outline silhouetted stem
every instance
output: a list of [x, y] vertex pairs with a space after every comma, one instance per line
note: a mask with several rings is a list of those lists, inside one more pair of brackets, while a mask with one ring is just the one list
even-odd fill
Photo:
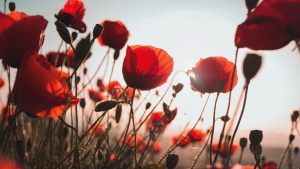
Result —
[[211, 134], [210, 145], [210, 157], [209, 155], [210, 159], [210, 164], [211, 166], [213, 162], [212, 159], [212, 148], [213, 138], [215, 125], [215, 121], [216, 107], [219, 95], [219, 93], [218, 91], [215, 101], [214, 108], [213, 117], [213, 121], [211, 122], [213, 122]]
[[244, 151], [244, 147], [243, 149], [242, 147], [239, 159], [239, 162], [237, 163], [241, 164], [242, 156]]
[[[229, 149], [228, 152], [231, 152], [232, 147], [234, 139], [240, 124], [245, 108], [247, 98], [248, 88], [249, 84], [247, 83], [245, 86], [245, 93], [243, 105], [240, 116], [239, 117], [237, 125], [232, 136]], [[228, 167], [231, 155], [231, 153], [229, 153], [227, 158], [227, 162], [226, 163], [225, 168]]]
[[281, 158], [280, 162], [278, 166], [278, 169], [280, 169], [283, 161], [288, 150], [291, 144], [291, 142], [289, 142], [288, 146], [286, 148], [282, 157]]
[[[224, 116], [228, 116], [230, 108], [231, 103], [231, 99], [233, 84], [234, 77], [235, 75], [236, 67], [238, 52], [239, 48], [237, 48], [235, 54], [235, 58], [233, 72], [231, 79], [230, 88], [228, 103], [227, 109], [226, 111], [226, 115]], [[214, 159], [213, 163], [215, 163], [218, 157], [220, 149], [221, 144], [224, 137], [224, 131], [226, 127], [227, 121], [225, 121], [223, 125], [219, 140], [217, 151]]]

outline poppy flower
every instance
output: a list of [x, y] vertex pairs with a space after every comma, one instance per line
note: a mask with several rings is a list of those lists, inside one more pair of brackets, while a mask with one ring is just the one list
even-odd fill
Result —
[[21, 59], [27, 51], [33, 51], [38, 52], [41, 45], [42, 36], [45, 29], [47, 25], [48, 21], [44, 19], [44, 17], [39, 15], [33, 16], [28, 16], [27, 14], [20, 12], [12, 12], [6, 15], [0, 12], [0, 20], [1, 24], [0, 29], [0, 52], [1, 50], [0, 58], [3, 58], [6, 64], [12, 67], [17, 68], [19, 67]]
[[66, 80], [69, 78], [69, 74], [60, 69], [57, 69], [57, 70], [60, 74], [63, 79]]
[[1, 89], [4, 85], [5, 84], [3, 79], [0, 77], [0, 87]]
[[276, 163], [272, 161], [268, 162], [263, 166], [263, 169], [277, 169], [277, 163]]
[[[219, 154], [222, 158], [226, 158], [228, 153], [228, 149], [230, 148], [230, 144], [228, 143], [224, 144], [226, 143], [221, 143]], [[235, 151], [239, 149], [239, 145], [235, 144], [234, 145], [233, 143], [232, 148], [230, 152], [230, 155], [232, 155]], [[212, 152], [215, 153], [217, 152], [218, 148], [218, 143], [214, 143], [213, 145], [212, 143]]]
[[155, 142], [151, 145], [153, 152], [158, 153], [161, 151], [162, 145], [160, 144], [161, 143]]
[[94, 102], [97, 102], [105, 100], [106, 98], [103, 92], [97, 91], [90, 89], [88, 90], [89, 96]]
[[99, 136], [103, 134], [105, 132], [106, 128], [104, 125], [100, 124], [99, 124], [95, 126], [94, 129], [89, 130], [92, 132], [94, 132], [92, 133], [96, 136]]
[[58, 15], [55, 15], [56, 18], [62, 22], [67, 26], [79, 31], [79, 32], [83, 33], [86, 32], [86, 26], [84, 22], [82, 20], [85, 14], [86, 9], [85, 8], [83, 2], [80, 0], [68, 0], [64, 6], [59, 12]]
[[241, 24], [237, 28], [235, 38], [235, 45], [240, 48], [246, 47], [255, 50], [273, 50], [281, 48], [288, 44], [292, 40], [299, 39], [300, 35], [300, 23], [298, 19], [300, 16], [300, 1], [290, 0], [273, 0], [275, 1], [268, 0], [264, 0], [258, 5], [252, 13], [248, 15], [247, 19]]
[[[130, 146], [134, 146], [134, 141], [135, 137], [133, 135], [129, 134], [130, 135], [127, 135], [125, 140], [125, 144], [130, 147]], [[139, 147], [143, 142], [143, 138], [140, 136], [136, 135], [136, 147]], [[124, 137], [123, 138], [124, 140]]]
[[202, 130], [198, 129], [195, 129], [191, 130], [189, 134], [189, 138], [190, 138], [192, 142], [198, 141], [203, 142], [206, 136], [206, 135]]
[[72, 95], [65, 80], [61, 78], [60, 74], [47, 60], [43, 55], [38, 54], [35, 52], [29, 52], [25, 54], [21, 61], [20, 67], [17, 74], [13, 91], [13, 99], [16, 106], [28, 114], [32, 116], [53, 118], [62, 115], [66, 110], [72, 106], [76, 105], [79, 101], [79, 99]]
[[159, 48], [151, 46], [144, 46], [137, 45], [133, 46], [128, 46], [127, 49], [125, 58], [123, 64], [122, 70], [124, 79], [128, 86], [134, 88], [142, 90], [150, 90], [160, 86], [164, 84], [167, 80], [173, 70], [173, 58], [165, 51]]
[[9, 159], [8, 159], [1, 157], [0, 160], [0, 165], [2, 169], [20, 169], [21, 166], [17, 165], [18, 164], [14, 162]]
[[[190, 78], [191, 86], [193, 90], [196, 90], [204, 94], [205, 93], [209, 93], [218, 92], [218, 83], [221, 82], [225, 84], [224, 89], [220, 92], [226, 93], [230, 91], [230, 86], [234, 65], [235, 64], [223, 57], [219, 56], [212, 56], [214, 57], [210, 57], [203, 59], [202, 58], [197, 62], [196, 66], [191, 69], [195, 76]], [[234, 73], [233, 88], [236, 86], [238, 79], [236, 71]]]
[[118, 50], [122, 49], [125, 45], [127, 41], [129, 36], [129, 32], [125, 26], [121, 21], [113, 21], [105, 20], [100, 23], [100, 24], [103, 28], [103, 32], [102, 33], [98, 38], [100, 45], [104, 46], [108, 46], [116, 50]]
[[47, 54], [46, 55], [48, 62], [52, 64], [53, 66], [58, 67], [62, 66], [62, 65], [64, 61], [64, 59], [66, 55], [65, 53], [50, 52]]
[[112, 96], [113, 94], [113, 98], [115, 98], [115, 99], [119, 97], [121, 94], [123, 90], [123, 88], [119, 82], [115, 80], [113, 81], [111, 81], [109, 85], [109, 91], [108, 91]]
[[173, 136], [171, 139], [171, 144], [173, 145], [179, 143], [181, 140], [182, 142], [178, 145], [181, 147], [186, 147], [191, 141], [189, 137], [184, 138], [184, 136], [179, 136], [181, 137], [177, 136]]

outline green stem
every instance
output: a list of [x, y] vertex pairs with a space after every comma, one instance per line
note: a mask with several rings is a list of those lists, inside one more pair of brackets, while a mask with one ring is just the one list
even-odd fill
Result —
[[210, 164], [211, 166], [213, 162], [212, 159], [212, 148], [213, 138], [215, 125], [215, 121], [216, 107], [219, 95], [219, 93], [218, 91], [216, 98], [214, 106], [213, 118], [213, 122], [211, 134], [210, 147]]

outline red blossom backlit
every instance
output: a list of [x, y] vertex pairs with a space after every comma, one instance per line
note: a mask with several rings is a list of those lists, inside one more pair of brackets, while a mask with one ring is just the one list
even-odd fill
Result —
[[[221, 145], [220, 149], [219, 154], [222, 158], [226, 158], [228, 153], [228, 149], [230, 148], [230, 144], [228, 143], [224, 144], [226, 143], [221, 143]], [[232, 155], [235, 151], [239, 149], [239, 145], [235, 144], [234, 145], [233, 143], [232, 148], [230, 152], [230, 155]], [[218, 148], [218, 143], [214, 143], [213, 145], [212, 143], [212, 152], [215, 153], [217, 152]]]
[[52, 64], [53, 66], [58, 67], [62, 66], [64, 61], [64, 59], [66, 55], [65, 53], [50, 52], [47, 54], [46, 55], [48, 62]]
[[108, 91], [113, 97], [114, 98], [116, 99], [117, 98], [120, 96], [123, 90], [123, 88], [119, 82], [115, 80], [113, 81], [111, 81], [109, 85], [109, 91]]
[[[129, 134], [130, 135], [127, 135], [125, 140], [125, 144], [130, 147], [130, 146], [134, 146], [135, 138], [133, 135]], [[139, 147], [143, 142], [143, 138], [141, 136], [137, 135], [136, 136], [136, 147]], [[121, 139], [124, 140], [124, 137]]]
[[103, 92], [99, 91], [94, 91], [96, 90], [89, 89], [88, 92], [90, 98], [95, 102], [97, 102], [102, 101], [106, 99], [106, 97]]
[[0, 77], [0, 89], [3, 87], [5, 83], [3, 79]]
[[123, 64], [123, 68], [122, 70], [125, 81], [129, 87], [136, 88], [142, 90], [150, 90], [160, 86], [164, 84], [173, 70], [173, 59], [168, 53], [161, 49], [151, 46], [143, 46], [138, 45], [134, 46], [128, 46], [127, 49], [125, 58]]
[[13, 99], [16, 106], [28, 114], [32, 116], [53, 118], [62, 115], [66, 110], [72, 106], [76, 105], [79, 101], [79, 99], [72, 95], [65, 80], [61, 77], [59, 72], [47, 61], [45, 57], [34, 52], [29, 52], [22, 58], [21, 63], [16, 79], [13, 91]]
[[161, 143], [155, 142], [151, 145], [153, 152], [158, 153], [161, 151], [162, 145], [160, 144]]
[[181, 135], [183, 136], [178, 137], [180, 136], [175, 136], [171, 137], [171, 144], [173, 145], [179, 143], [181, 140], [182, 142], [178, 145], [181, 147], [186, 147], [191, 141], [189, 137], [183, 138], [186, 136]]
[[235, 40], [235, 45], [240, 48], [245, 47], [255, 50], [273, 50], [281, 48], [288, 44], [292, 40], [299, 39], [300, 27], [300, 23], [298, 18], [300, 17], [300, 1], [294, 0], [263, 0], [247, 18], [243, 23], [239, 25], [236, 31]]
[[69, 49], [67, 53], [67, 57], [65, 61], [65, 66], [71, 68], [73, 68], [75, 65], [75, 58], [74, 51], [71, 49]]
[[118, 50], [122, 49], [125, 45], [128, 39], [129, 35], [129, 33], [127, 29], [124, 24], [120, 21], [113, 21], [105, 20], [100, 23], [100, 25], [104, 27], [103, 32], [98, 38], [98, 42], [99, 40], [100, 45], [104, 46], [108, 46], [116, 50]]
[[0, 163], [1, 169], [20, 169], [21, 167], [16, 163], [9, 159], [6, 159], [2, 157], [0, 159]]
[[269, 162], [268, 161], [265, 165], [264, 163], [263, 169], [277, 169], [277, 163], [272, 161]]
[[206, 133], [199, 129], [194, 129], [190, 131], [189, 136], [190, 139], [192, 139], [190, 140], [194, 142], [195, 141], [203, 142], [205, 140], [206, 134]]
[[[198, 91], [202, 93], [213, 93], [218, 91], [217, 85], [220, 81], [221, 82], [225, 84], [224, 89], [220, 92], [226, 93], [230, 91], [230, 86], [234, 65], [235, 64], [223, 57], [217, 56], [213, 56], [215, 57], [210, 57], [203, 59], [202, 58], [198, 61], [196, 65], [192, 70], [192, 71], [195, 75], [195, 77], [190, 77], [191, 85], [192, 89]], [[233, 84], [233, 88], [236, 86], [238, 79], [236, 71], [235, 70]]]
[[41, 40], [43, 36], [43, 33], [47, 25], [48, 21], [44, 19], [44, 17], [39, 15], [33, 16], [28, 16], [27, 14], [20, 12], [12, 12], [6, 15], [0, 12], [0, 24], [1, 22], [0, 31], [0, 59], [2, 58], [6, 64], [12, 67], [17, 68], [19, 67], [21, 59], [27, 51], [33, 51], [38, 52], [41, 44]]
[[105, 132], [106, 128], [106, 126], [102, 124], [97, 124], [99, 125], [95, 125], [93, 129], [90, 130], [91, 133], [92, 131], [95, 136], [99, 136], [103, 134]]
[[82, 21], [86, 10], [82, 1], [80, 0], [68, 0], [62, 9], [59, 11], [58, 15], [55, 15], [57, 19], [64, 23], [67, 26], [77, 30], [82, 33], [86, 32], [86, 26], [84, 22]]

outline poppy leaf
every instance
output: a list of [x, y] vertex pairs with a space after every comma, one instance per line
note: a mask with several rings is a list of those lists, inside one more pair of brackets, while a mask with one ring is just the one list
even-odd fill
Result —
[[95, 107], [95, 111], [98, 112], [103, 111], [107, 111], [113, 108], [117, 105], [117, 102], [115, 101], [105, 101], [100, 103]]

